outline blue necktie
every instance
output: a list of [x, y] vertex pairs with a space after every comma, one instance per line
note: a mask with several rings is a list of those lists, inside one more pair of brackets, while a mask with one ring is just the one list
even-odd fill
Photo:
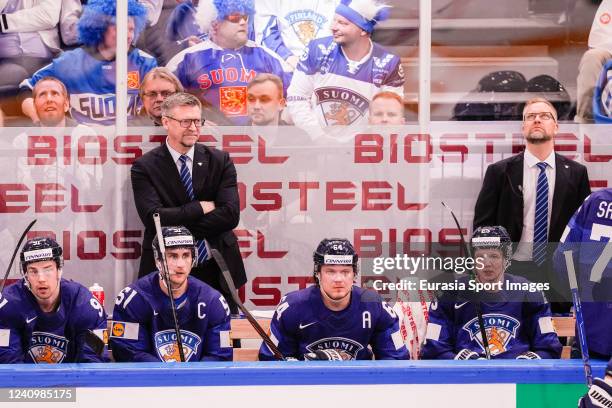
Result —
[[[187, 165], [187, 161], [188, 157], [186, 155], [182, 155], [178, 158], [181, 163], [180, 173], [180, 177], [181, 181], [185, 188], [188, 196], [191, 200], [195, 200], [193, 188], [192, 178], [189, 169]], [[198, 249], [198, 264], [203, 264], [208, 258], [208, 252], [206, 246], [205, 240], [196, 240], [196, 245]]]
[[547, 177], [545, 172], [547, 165], [544, 161], [536, 164], [540, 170], [537, 181], [536, 190], [535, 221], [534, 225], [533, 254], [533, 260], [539, 267], [545, 261], [546, 255], [546, 246], [548, 241], [547, 237], [548, 217], [548, 196], [549, 190]]

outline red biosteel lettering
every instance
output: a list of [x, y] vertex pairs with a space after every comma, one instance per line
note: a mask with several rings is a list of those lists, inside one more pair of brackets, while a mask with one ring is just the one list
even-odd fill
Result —
[[[362, 184], [362, 205], [361, 209], [365, 211], [383, 211], [391, 207], [391, 191], [392, 187], [387, 181], [364, 181]], [[388, 202], [379, 202], [383, 200]]]
[[504, 140], [506, 135], [502, 133], [494, 133], [490, 134], [486, 133], [478, 133], [474, 135], [476, 139], [481, 139], [485, 140], [485, 162], [490, 163], [494, 161], [493, 156], [495, 152], [495, 141]]
[[380, 163], [383, 159], [383, 148], [382, 148], [384, 140], [380, 134], [356, 134], [354, 141], [354, 163]]
[[8, 205], [11, 203], [28, 203], [28, 194], [15, 194], [16, 192], [25, 191], [29, 191], [29, 188], [25, 184], [9, 183], [7, 184], [0, 184], [0, 213], [23, 213], [31, 206], [27, 205]]
[[[443, 153], [441, 156], [441, 161], [444, 163], [463, 163], [467, 160], [468, 156], [468, 149], [466, 145], [462, 144], [451, 144], [446, 141], [463, 140], [468, 140], [468, 134], [444, 134], [440, 136], [440, 149]], [[448, 155], [444, 153], [459, 153], [459, 155], [453, 154]]]
[[28, 136], [28, 144], [27, 151], [28, 165], [50, 165], [56, 163], [57, 157], [57, 142], [54, 136]]
[[299, 191], [300, 211], [306, 211], [308, 208], [308, 189], [319, 189], [319, 182], [313, 181], [311, 182], [289, 182], [289, 189], [298, 189]]
[[138, 135], [124, 135], [115, 137], [113, 144], [115, 152], [121, 155], [127, 155], [125, 156], [111, 158], [115, 163], [120, 164], [131, 165], [137, 159], [142, 156], [143, 152], [139, 145], [142, 143], [142, 136]]
[[[247, 135], [224, 135], [222, 142], [222, 149], [228, 153], [235, 164], [244, 164], [248, 163], [253, 159], [251, 146], [253, 139]], [[247, 154], [247, 156], [239, 155], [241, 154]]]
[[257, 233], [257, 254], [259, 258], [264, 259], [274, 259], [283, 258], [289, 251], [269, 251], [265, 249], [265, 235], [258, 230]]
[[140, 258], [142, 251], [141, 243], [142, 231], [138, 230], [132, 230], [130, 231], [116, 231], [113, 235], [113, 246], [121, 251], [112, 251], [111, 254], [114, 258], [121, 260], [132, 260]]
[[266, 156], [266, 143], [265, 139], [258, 135], [258, 161], [263, 164], [281, 164], [287, 161], [290, 156]]
[[241, 253], [241, 257], [244, 259], [248, 258], [253, 252], [252, 250], [247, 250], [251, 248], [251, 240], [252, 234], [248, 230], [242, 229], [235, 229], [234, 232], [237, 238], [238, 245]]
[[84, 205], [86, 204], [81, 205], [79, 202], [79, 191], [75, 185], [71, 185], [71, 210], [76, 213], [83, 212], [97, 212], [101, 207], [102, 209], [102, 204], [94, 204]]
[[607, 155], [603, 154], [601, 155], [597, 155], [592, 153], [592, 143], [590, 138], [585, 133], [584, 138], [584, 158], [586, 162], [594, 162], [601, 163], [608, 162], [612, 160], [612, 155]]
[[314, 277], [312, 276], [289, 276], [288, 279], [288, 284], [297, 284], [298, 286], [297, 290], [302, 290], [315, 283]]
[[[82, 164], [87, 164], [92, 165], [103, 164], [107, 161], [108, 155], [108, 149], [106, 137], [98, 135], [99, 136], [83, 136], [78, 138], [77, 152], [78, 162]], [[87, 145], [92, 144], [97, 148], [97, 155], [91, 156], [87, 156]]]
[[[81, 231], [77, 236], [77, 257], [82, 260], [99, 260], [104, 258], [106, 254], [106, 234], [102, 231]], [[86, 248], [86, 240], [92, 241], [96, 246], [93, 252], [87, 252], [85, 246]]]
[[55, 183], [35, 183], [35, 213], [56, 213], [60, 212], [68, 206], [64, 205], [59, 205], [58, 203], [64, 203], [64, 191], [66, 190], [62, 185]]
[[254, 184], [253, 191], [253, 196], [256, 200], [269, 202], [265, 204], [252, 204], [251, 206], [258, 211], [279, 211], [282, 207], [282, 195], [276, 192], [265, 192], [265, 190], [282, 190], [282, 182], [258, 182]]
[[257, 306], [274, 306], [278, 304], [281, 297], [281, 293], [278, 287], [269, 287], [263, 286], [268, 284], [279, 285], [281, 284], [281, 276], [260, 276], [253, 279], [252, 286], [253, 294], [259, 296], [269, 296], [266, 298], [255, 298], [251, 299], [252, 303]]
[[354, 191], [346, 192], [339, 192], [336, 190], [353, 189], [356, 187], [354, 183], [345, 181], [331, 181], [326, 184], [326, 209], [329, 211], [336, 211], [351, 210], [356, 206], [356, 202], [346, 203], [337, 203], [337, 201], [348, 200], [355, 200], [355, 195]]

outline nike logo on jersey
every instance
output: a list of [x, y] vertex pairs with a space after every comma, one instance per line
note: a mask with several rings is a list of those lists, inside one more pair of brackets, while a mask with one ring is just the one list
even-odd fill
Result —
[[26, 324], [28, 324], [35, 320], [37, 317], [36, 315], [35, 317], [27, 319], [26, 320]]
[[304, 325], [300, 323], [299, 328], [301, 330], [306, 328], [312, 325], [316, 324], [316, 322], [312, 322]]
[[459, 309], [469, 302], [465, 302], [460, 304], [455, 304], [455, 309]]
[[153, 313], [154, 316], [157, 316], [159, 313], [158, 312], [154, 310]]

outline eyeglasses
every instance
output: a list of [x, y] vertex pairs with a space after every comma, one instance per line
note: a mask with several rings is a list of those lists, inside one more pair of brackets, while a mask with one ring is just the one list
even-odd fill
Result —
[[174, 120], [178, 122], [182, 128], [190, 128], [192, 123], [197, 127], [201, 127], [204, 121], [200, 119], [177, 119], [173, 117], [169, 116], [164, 116], [170, 119]]
[[232, 23], [239, 23], [244, 19], [245, 22], [248, 22], [249, 18], [249, 16], [244, 14], [238, 13], [234, 13], [227, 15], [224, 20], [231, 22]]
[[550, 112], [538, 112], [534, 113], [529, 113], [524, 116], [524, 120], [530, 122], [536, 120], [537, 116], [538, 117], [542, 118], [540, 119], [546, 121], [553, 119], [554, 119], [554, 115]]
[[172, 95], [177, 92], [171, 91], [160, 91], [162, 92], [150, 91], [152, 92], [147, 92], [142, 95], [145, 96], [145, 97], [154, 99], [160, 96], [165, 99], [166, 98]]

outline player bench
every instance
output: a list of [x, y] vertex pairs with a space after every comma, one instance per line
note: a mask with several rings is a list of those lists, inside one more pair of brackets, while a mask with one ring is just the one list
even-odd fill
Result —
[[552, 317], [553, 327], [559, 338], [564, 337], [568, 338], [567, 344], [563, 346], [561, 357], [563, 359], [571, 359], [571, 343], [570, 345], [571, 338], [573, 338], [575, 334], [575, 328], [576, 322], [575, 317], [571, 316], [556, 316]]
[[[257, 361], [258, 357], [259, 347], [261, 343], [261, 338], [257, 332], [246, 319], [231, 319], [230, 341], [233, 343], [234, 340], [240, 340], [241, 347], [233, 349], [233, 361]], [[257, 319], [257, 321], [264, 330], [269, 333], [270, 319]]]

